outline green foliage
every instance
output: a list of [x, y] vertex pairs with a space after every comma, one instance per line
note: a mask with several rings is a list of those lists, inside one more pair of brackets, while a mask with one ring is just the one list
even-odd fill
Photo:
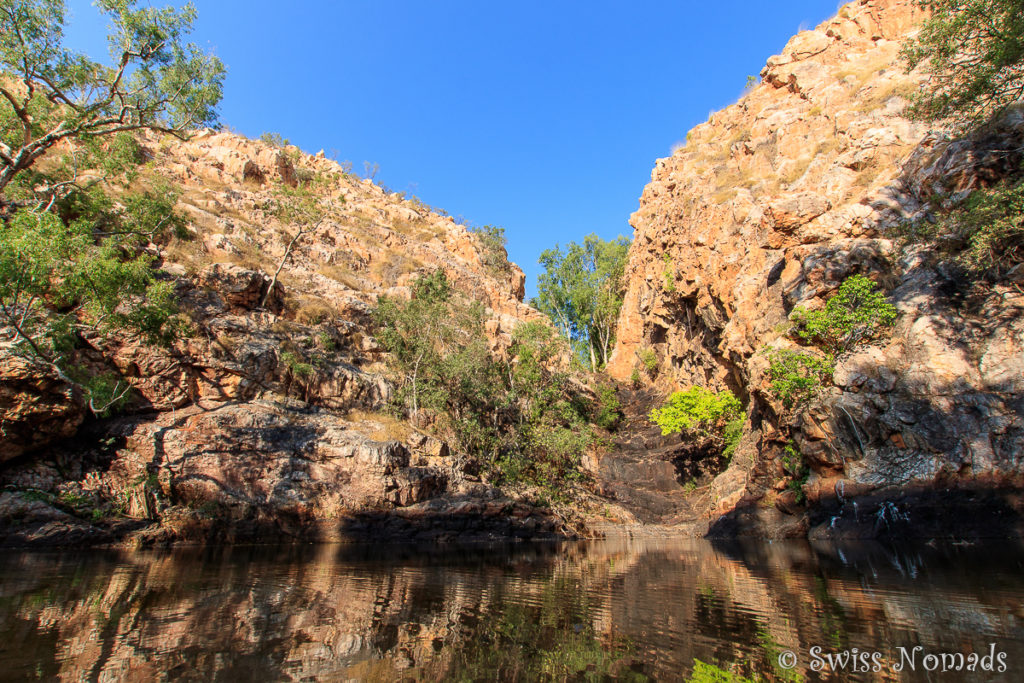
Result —
[[649, 377], [653, 377], [658, 372], [658, 359], [656, 354], [651, 348], [644, 348], [639, 351], [638, 354], [639, 359]]
[[722, 455], [726, 460], [730, 459], [735, 452], [741, 440], [746, 419], [745, 415], [739, 415], [734, 419], [729, 421], [725, 426], [723, 433], [723, 438], [725, 445]]
[[989, 276], [996, 279], [1024, 260], [1024, 181], [1015, 181], [975, 190], [962, 203], [940, 213], [937, 222], [920, 221], [902, 226], [902, 236], [905, 243], [916, 244], [924, 243], [943, 254], [969, 273]]
[[834, 366], [834, 360], [829, 356], [824, 357], [782, 348], [769, 348], [766, 353], [769, 361], [769, 375], [771, 391], [782, 402], [785, 407], [790, 409], [807, 403], [820, 391], [826, 381], [830, 381]]
[[631, 374], [630, 378], [630, 382], [633, 388], [636, 389], [640, 387], [642, 383], [642, 379], [638, 368], [634, 368]]
[[724, 670], [717, 666], [695, 659], [692, 673], [687, 683], [755, 683], [755, 679], [750, 679], [734, 673]]
[[670, 255], [666, 252], [663, 255], [663, 261], [665, 265], [665, 269], [663, 273], [664, 285], [664, 290], [667, 292], [675, 292], [675, 284], [676, 274], [674, 265], [672, 263]]
[[148, 183], [148, 189], [141, 192], [128, 192], [120, 199], [124, 209], [117, 213], [110, 234], [122, 235], [122, 245], [126, 237], [131, 240], [141, 242], [145, 239], [159, 239], [164, 235], [171, 234], [180, 239], [190, 239], [185, 218], [174, 210], [181, 193], [167, 181], [159, 178]]
[[566, 479], [578, 478], [579, 458], [594, 438], [586, 421], [591, 409], [574, 388], [568, 377], [556, 369], [565, 344], [547, 324], [525, 323], [514, 331], [508, 359], [492, 356], [484, 330], [484, 310], [480, 302], [471, 302], [453, 288], [442, 270], [415, 280], [409, 302], [382, 297], [374, 314], [379, 342], [390, 353], [389, 360], [400, 381], [395, 397], [400, 409], [416, 423], [432, 423], [464, 453], [480, 460], [497, 480], [530, 482], [553, 488]]
[[97, 375], [91, 375], [84, 369], [77, 367], [68, 371], [69, 376], [75, 377], [86, 390], [93, 412], [102, 417], [107, 417], [120, 411], [131, 399], [130, 385], [113, 373], [105, 373]]
[[171, 282], [156, 281], [151, 266], [152, 258], [143, 252], [132, 252], [139, 236], [131, 231], [96, 240], [92, 222], [86, 216], [65, 224], [56, 214], [18, 211], [0, 231], [0, 319], [17, 330], [20, 343], [38, 359], [54, 362], [61, 351], [66, 351], [73, 331], [83, 326], [104, 331], [125, 328], [140, 332], [153, 342], [166, 341], [182, 329], [184, 322], [177, 318]]
[[614, 331], [624, 294], [623, 274], [630, 242], [624, 236], [608, 242], [591, 233], [585, 237], [582, 245], [571, 241], [564, 251], [559, 246], [542, 252], [539, 262], [546, 270], [538, 277], [538, 295], [530, 302], [534, 307], [548, 315], [562, 335], [582, 358], [589, 360], [590, 368], [595, 371], [607, 364], [614, 339]]
[[[333, 200], [325, 201], [321, 195], [315, 191], [317, 187], [316, 177], [312, 182], [302, 183], [293, 188], [283, 183], [274, 186], [272, 196], [264, 205], [265, 210], [283, 223], [296, 224], [301, 228], [306, 229], [317, 225], [328, 216], [334, 208]], [[344, 205], [344, 197], [339, 197], [338, 201]]]
[[309, 376], [313, 370], [312, 364], [306, 362], [295, 353], [291, 351], [285, 351], [280, 354], [280, 359], [294, 376], [304, 378]]
[[316, 344], [322, 349], [327, 352], [332, 352], [337, 350], [338, 346], [337, 342], [326, 332], [319, 332], [316, 336]]
[[797, 307], [789, 317], [795, 324], [795, 333], [806, 341], [818, 344], [830, 354], [839, 355], [859, 344], [875, 337], [885, 328], [893, 325], [897, 317], [896, 308], [886, 300], [873, 281], [862, 275], [854, 275], [847, 278], [840, 287], [838, 294], [830, 298], [822, 310], [808, 311], [802, 307]]
[[290, 141], [282, 136], [280, 133], [274, 132], [264, 132], [259, 137], [260, 141], [270, 146], [281, 149], [287, 147]]
[[[224, 71], [218, 60], [183, 42], [196, 16], [193, 7], [157, 9], [126, 0], [99, 0], [96, 4], [111, 21], [110, 45], [113, 68], [63, 48], [64, 3], [57, 0], [0, 0], [0, 216], [0, 324], [13, 332], [16, 351], [79, 387], [96, 414], [107, 414], [128, 399], [128, 384], [109, 375], [90, 376], [75, 367], [74, 350], [84, 333], [128, 332], [152, 343], [166, 343], [189, 328], [175, 307], [172, 282], [157, 279], [146, 244], [159, 243], [169, 234], [185, 237], [185, 222], [174, 210], [178, 194], [166, 183], [153, 181], [143, 193], [126, 191], [144, 158], [133, 131], [147, 128], [181, 135], [194, 126], [213, 124]], [[116, 202], [106, 191], [117, 184], [122, 190]], [[46, 154], [45, 168], [35, 163]]]
[[481, 257], [485, 266], [494, 273], [507, 273], [511, 271], [511, 267], [506, 249], [507, 241], [504, 228], [499, 226], [487, 225], [478, 228], [474, 227], [468, 230], [477, 237], [482, 249]]
[[597, 409], [594, 420], [595, 424], [610, 431], [614, 431], [619, 425], [623, 417], [621, 407], [621, 403], [618, 398], [614, 387], [610, 385], [602, 385], [597, 388]]
[[791, 439], [786, 445], [781, 459], [781, 463], [785, 472], [790, 478], [787, 488], [796, 494], [796, 502], [801, 505], [806, 499], [806, 495], [803, 489], [810, 475], [810, 470], [802, 454]]
[[[195, 127], [215, 124], [215, 108], [221, 97], [224, 68], [217, 58], [202, 52], [196, 45], [184, 43], [197, 14], [191, 5], [183, 9], [139, 7], [134, 0], [99, 0], [94, 4], [110, 19], [109, 47], [112, 66], [101, 64], [63, 47], [63, 35], [66, 9], [62, 0], [4, 0], [0, 5], [0, 72], [4, 73], [0, 94], [0, 192], [20, 173], [29, 170], [44, 153], [66, 141], [78, 141], [146, 128], [181, 134]], [[38, 194], [53, 194], [57, 189], [52, 185], [39, 188]]]
[[674, 392], [662, 408], [651, 410], [650, 419], [660, 427], [663, 435], [685, 431], [691, 431], [702, 436], [706, 436], [723, 428], [725, 424], [738, 418], [742, 410], [742, 403], [728, 390], [713, 392], [699, 386], [694, 386], [687, 390]]
[[916, 37], [903, 48], [902, 55], [909, 71], [923, 62], [931, 79], [913, 99], [909, 114], [918, 119], [949, 121], [962, 129], [983, 122], [1020, 100], [1024, 92], [1024, 20], [1020, 3], [1015, 0], [918, 0], [919, 5], [930, 12]]
[[824, 349], [824, 355], [781, 348], [771, 348], [764, 350], [769, 362], [770, 391], [789, 410], [809, 403], [831, 379], [837, 355], [877, 337], [884, 329], [893, 325], [897, 317], [895, 306], [888, 303], [873, 281], [863, 275], [854, 275], [844, 280], [837, 294], [829, 299], [822, 310], [810, 311], [797, 306], [790, 318], [794, 324], [791, 333]]

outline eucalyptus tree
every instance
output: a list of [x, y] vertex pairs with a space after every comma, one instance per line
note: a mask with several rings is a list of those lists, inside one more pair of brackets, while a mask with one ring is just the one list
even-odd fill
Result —
[[141, 192], [128, 189], [144, 156], [133, 133], [147, 129], [185, 138], [196, 127], [214, 124], [225, 71], [220, 60], [186, 41], [197, 15], [194, 6], [155, 8], [130, 0], [96, 0], [95, 5], [110, 20], [110, 63], [100, 63], [63, 45], [67, 14], [63, 0], [0, 0], [0, 339], [33, 362], [49, 366], [66, 380], [82, 389], [95, 412], [102, 412], [126, 394], [126, 386], [113, 385], [71, 365], [71, 352], [84, 328], [101, 332], [117, 329], [131, 330], [153, 341], [167, 341], [183, 327], [175, 313], [172, 283], [157, 280], [144, 245], [170, 230], [183, 234], [184, 222], [174, 214], [175, 190], [157, 179]]
[[559, 331], [570, 343], [581, 357], [588, 359], [592, 370], [596, 371], [607, 363], [614, 340], [614, 332], [624, 295], [624, 272], [630, 241], [622, 236], [610, 241], [603, 240], [595, 234], [585, 236], [582, 245], [571, 241], [564, 250], [558, 245], [542, 253], [538, 262], [546, 269], [538, 278], [538, 295], [531, 301], [534, 306], [549, 316]]

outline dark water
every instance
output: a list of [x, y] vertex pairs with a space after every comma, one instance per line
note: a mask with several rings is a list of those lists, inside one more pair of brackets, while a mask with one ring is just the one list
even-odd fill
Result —
[[[1024, 680], [1024, 552], [1015, 547], [984, 548], [967, 546], [894, 550], [876, 546], [813, 549], [805, 544], [764, 544], [747, 547], [716, 547], [706, 542], [614, 540], [566, 545], [521, 545], [509, 548], [429, 550], [402, 546], [251, 548], [185, 553], [6, 553], [0, 560], [0, 680], [335, 680], [342, 681], [685, 680], [712, 681], [765, 680]], [[964, 654], [963, 670], [925, 669], [925, 654]], [[842, 674], [830, 673], [824, 654], [852, 653], [859, 652]], [[976, 669], [1005, 667], [1005, 672], [966, 671], [971, 652], [981, 657]], [[917, 665], [897, 673], [901, 645]], [[795, 670], [778, 666], [789, 650], [797, 656]], [[823, 648], [819, 660], [809, 654], [814, 646]]]

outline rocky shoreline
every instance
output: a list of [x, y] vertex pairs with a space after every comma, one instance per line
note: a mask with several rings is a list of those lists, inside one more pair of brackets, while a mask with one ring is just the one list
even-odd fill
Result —
[[0, 492], [0, 548], [120, 548], [133, 549], [196, 546], [214, 547], [239, 544], [295, 542], [304, 543], [389, 543], [472, 544], [517, 541], [548, 541], [575, 540], [581, 537], [567, 520], [548, 509], [534, 507], [503, 497], [488, 501], [465, 498], [431, 500], [430, 504], [395, 510], [366, 511], [331, 522], [254, 517], [241, 519], [219, 518], [186, 508], [168, 509], [160, 521], [121, 519], [94, 522], [36, 498], [25, 498], [17, 492]]

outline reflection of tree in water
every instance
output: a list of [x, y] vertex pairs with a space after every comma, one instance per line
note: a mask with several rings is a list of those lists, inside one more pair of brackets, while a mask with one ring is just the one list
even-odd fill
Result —
[[147, 680], [164, 676], [188, 680], [257, 680], [354, 679], [363, 681], [506, 680], [715, 680], [800, 680], [801, 671], [783, 675], [776, 667], [777, 654], [785, 649], [803, 653], [813, 644], [833, 650], [923, 645], [932, 651], [961, 651], [997, 640], [1005, 645], [1012, 661], [1024, 661], [1024, 579], [1019, 572], [1019, 550], [994, 559], [975, 548], [898, 554], [886, 549], [858, 554], [814, 553], [805, 545], [718, 550], [705, 543], [626, 540], [556, 547], [525, 544], [506, 549], [428, 551], [398, 547], [255, 549], [190, 554], [8, 554], [0, 557], [0, 677], [85, 680], [94, 679]]
[[562, 680], [604, 680], [647, 681], [648, 677], [630, 667], [636, 665], [629, 656], [635, 651], [629, 639], [622, 636], [603, 636], [595, 632], [593, 606], [587, 593], [580, 590], [578, 577], [559, 576], [544, 584], [539, 596], [527, 603], [517, 600], [506, 601], [508, 596], [500, 595], [475, 626], [475, 633], [456, 654], [444, 679], [456, 681], [499, 680], [505, 681]]

